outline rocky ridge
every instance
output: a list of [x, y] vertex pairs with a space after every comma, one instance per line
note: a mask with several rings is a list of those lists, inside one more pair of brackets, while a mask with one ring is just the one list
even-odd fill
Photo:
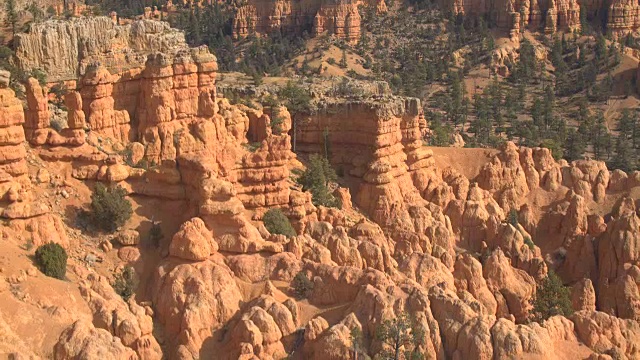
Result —
[[276, 31], [303, 33], [305, 30], [315, 37], [326, 32], [350, 43], [356, 43], [360, 37], [360, 25], [361, 19], [359, 9], [360, 5], [375, 6], [378, 12], [386, 12], [386, 6], [384, 1], [373, 2], [369, 1], [364, 2], [353, 0], [329, 1], [304, 1], [300, 2], [280, 1], [251, 0], [239, 8], [234, 16], [232, 29], [235, 38], [244, 38], [252, 34], [263, 34]]
[[[378, 83], [356, 96], [339, 95], [334, 87], [312, 88], [318, 106], [298, 121], [293, 134], [291, 116], [285, 108], [235, 105], [219, 95], [215, 85], [216, 59], [204, 49], [185, 49], [180, 41], [177, 49], [140, 55], [141, 60], [126, 66], [83, 66], [70, 60], [60, 74], [77, 74], [77, 80], [65, 100], [68, 108], [68, 127], [59, 132], [50, 127], [46, 93], [35, 79], [27, 84], [27, 106], [23, 108], [10, 89], [0, 89], [2, 129], [0, 166], [4, 173], [3, 215], [27, 208], [26, 193], [37, 194], [52, 181], [43, 174], [30, 177], [24, 160], [33, 154], [44, 168], [70, 167], [57, 176], [79, 183], [98, 181], [124, 186], [140, 213], [156, 210], [152, 204], [171, 203], [181, 210], [169, 214], [178, 227], [166, 227], [167, 243], [151, 251], [131, 234], [119, 249], [91, 244], [103, 256], [116, 255], [147, 280], [134, 299], [124, 302], [97, 271], [77, 264], [72, 270], [88, 307], [88, 319], [71, 319], [54, 346], [55, 358], [98, 358], [159, 358], [192, 359], [216, 355], [224, 359], [272, 359], [293, 353], [308, 359], [350, 359], [354, 350], [354, 328], [363, 334], [359, 352], [374, 355], [387, 346], [375, 338], [378, 327], [385, 321], [409, 313], [425, 332], [417, 348], [429, 358], [500, 359], [528, 356], [559, 359], [574, 356], [598, 359], [639, 357], [638, 263], [640, 172], [609, 171], [602, 162], [583, 160], [570, 163], [554, 160], [548, 149], [519, 148], [508, 142], [470, 175], [454, 163], [438, 165], [438, 149], [423, 147], [422, 140], [429, 133], [418, 99], [392, 96]], [[318, 207], [290, 180], [290, 169], [300, 166], [297, 155], [316, 152], [331, 143], [331, 164], [343, 174], [338, 192], [343, 200], [343, 209]], [[569, 317], [555, 316], [541, 323], [528, 323], [537, 282], [544, 278], [552, 267], [572, 289], [575, 313]], [[46, 212], [26, 219], [4, 215], [14, 233], [48, 231], [41, 241], [57, 241], [70, 250], [79, 245], [63, 236], [70, 228], [50, 229], [57, 216]], [[292, 221], [298, 234], [292, 238], [269, 233], [260, 220], [265, 210], [280, 207]], [[314, 284], [302, 302], [290, 287], [297, 274], [303, 274]], [[60, 54], [72, 53], [66, 46], [91, 42], [82, 36], [75, 42], [61, 42]], [[45, 59], [34, 56], [20, 63], [43, 68]], [[46, 42], [22, 40], [38, 55]], [[52, 30], [85, 24], [76, 20], [64, 25], [51, 23]], [[48, 218], [44, 225], [22, 226], [22, 222]], [[272, 129], [271, 118], [282, 118], [280, 132]], [[296, 154], [292, 150], [290, 132], [296, 139]], [[517, 224], [507, 218], [516, 209]], [[131, 29], [151, 23], [130, 24]], [[110, 51], [95, 56], [110, 58]]]
[[558, 31], [573, 31], [581, 27], [580, 18], [581, 6], [586, 12], [590, 18], [607, 14], [606, 23], [607, 29], [614, 38], [621, 37], [637, 29], [640, 25], [638, 21], [638, 14], [640, 10], [640, 6], [637, 2], [624, 0], [614, 0], [609, 2], [586, 0], [552, 0], [548, 1], [526, 0], [469, 1], [465, 0], [456, 0], [454, 1], [440, 1], [441, 6], [445, 9], [451, 10], [454, 14], [463, 14], [475, 16], [486, 15], [490, 16], [501, 29], [511, 31], [512, 35], [524, 30], [523, 26], [535, 31], [543, 29], [545, 33], [554, 33]]

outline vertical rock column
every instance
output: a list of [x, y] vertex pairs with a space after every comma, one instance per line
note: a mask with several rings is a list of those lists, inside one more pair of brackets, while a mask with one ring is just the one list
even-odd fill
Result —
[[215, 80], [218, 69], [217, 60], [215, 56], [209, 52], [208, 47], [202, 47], [198, 48], [192, 49], [192, 55], [197, 65], [199, 98], [198, 111], [198, 116], [205, 117], [210, 117], [218, 112], [218, 107], [216, 101], [217, 94], [215, 84]]
[[545, 34], [551, 34], [555, 33], [557, 29], [558, 17], [558, 12], [555, 0], [549, 0], [549, 8], [547, 11], [545, 22], [545, 28], [544, 30]]
[[0, 71], [0, 200], [4, 199], [9, 189], [7, 185], [12, 178], [26, 177], [28, 171], [25, 159], [25, 150], [24, 146], [25, 136], [24, 131], [22, 126], [25, 120], [21, 101], [15, 97], [14, 91], [8, 88], [9, 80], [9, 73], [5, 71]]
[[637, 1], [625, 0], [613, 0], [609, 8], [607, 28], [615, 39], [625, 36], [639, 26], [640, 7]]
[[69, 129], [76, 130], [80, 129], [84, 129], [85, 125], [85, 114], [82, 108], [82, 99], [81, 95], [77, 92], [73, 91], [66, 94], [64, 99], [65, 105], [68, 110], [68, 114], [67, 121]]
[[146, 156], [148, 160], [158, 163], [162, 160], [175, 159], [177, 155], [173, 137], [176, 130], [168, 125], [173, 120], [177, 118], [176, 109], [176, 100], [174, 92], [174, 72], [171, 58], [163, 54], [149, 55], [144, 72], [139, 100], [138, 115], [139, 122], [138, 129], [142, 143], [146, 145]]
[[86, 75], [82, 81], [83, 86], [81, 92], [83, 110], [86, 116], [86, 122], [91, 131], [95, 131], [105, 136], [124, 142], [131, 141], [131, 134], [130, 117], [127, 111], [115, 109], [115, 102], [112, 95], [113, 91], [113, 80], [111, 75], [107, 69], [101, 66], [88, 70]]
[[558, 17], [558, 28], [562, 30], [572, 31], [581, 29], [580, 16], [580, 6], [576, 0], [566, 0], [558, 2], [558, 7], [557, 11]]
[[541, 9], [538, 1], [534, 0], [532, 0], [530, 9], [529, 28], [532, 31], [538, 31], [543, 21], [543, 13]]
[[80, 145], [85, 143], [85, 134], [84, 129], [86, 125], [86, 121], [84, 112], [82, 109], [82, 98], [79, 92], [73, 91], [66, 94], [64, 98], [64, 102], [67, 109], [67, 122], [68, 128], [62, 131], [63, 135], [68, 138], [73, 139], [73, 144]]
[[25, 111], [25, 115], [26, 121], [24, 126], [26, 134], [26, 138], [32, 143], [37, 145], [41, 145], [45, 144], [49, 135], [50, 115], [48, 109], [48, 101], [47, 94], [36, 79], [30, 78], [26, 84], [27, 109]]
[[[0, 71], [0, 217], [11, 221], [14, 228], [28, 231], [35, 247], [48, 242], [55, 242], [65, 246], [68, 241], [61, 219], [51, 213], [45, 202], [33, 198], [34, 194], [30, 190], [31, 183], [28, 177], [28, 170], [26, 161], [25, 132], [22, 126], [26, 122], [21, 101], [15, 97], [14, 91], [8, 88], [9, 80], [9, 72]], [[32, 88], [40, 91], [33, 92], [30, 101], [34, 101], [33, 94], [42, 94], [42, 90], [36, 81], [29, 84]], [[28, 125], [37, 125], [38, 111], [26, 112], [34, 122]]]
[[175, 115], [177, 120], [193, 118], [198, 115], [198, 104], [199, 100], [198, 85], [198, 67], [189, 55], [176, 58], [172, 67], [173, 67], [173, 91], [175, 102]]

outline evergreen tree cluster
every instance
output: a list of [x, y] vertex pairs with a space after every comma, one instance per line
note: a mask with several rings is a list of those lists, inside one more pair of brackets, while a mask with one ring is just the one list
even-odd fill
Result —
[[618, 121], [618, 135], [615, 141], [615, 154], [610, 160], [608, 166], [613, 169], [620, 169], [626, 172], [640, 169], [640, 121], [638, 117], [638, 113], [629, 109], [624, 109]]
[[317, 206], [336, 207], [340, 207], [339, 201], [335, 198], [330, 190], [329, 185], [337, 180], [337, 174], [331, 166], [327, 158], [318, 154], [314, 154], [310, 156], [307, 168], [299, 177], [296, 181], [302, 186], [304, 191], [311, 191], [313, 204]]
[[425, 2], [414, 8], [403, 8], [396, 12], [383, 15], [376, 14], [371, 7], [362, 9], [362, 19], [363, 31], [354, 51], [365, 59], [366, 68], [371, 68], [374, 79], [387, 81], [395, 94], [422, 97], [426, 85], [444, 82], [451, 66], [455, 61], [457, 51], [464, 50], [465, 62], [462, 71], [466, 72], [473, 67], [489, 59], [489, 51], [495, 46], [486, 23], [482, 17], [452, 17], [447, 21], [432, 3]]
[[[612, 72], [619, 63], [621, 55], [617, 44], [608, 45], [601, 35], [590, 41], [568, 40], [564, 37], [550, 41], [549, 61], [555, 69], [551, 76], [545, 71], [545, 63], [539, 59], [533, 44], [525, 38], [521, 45], [519, 60], [513, 65], [508, 81], [502, 81], [496, 76], [482, 91], [469, 96], [465, 89], [462, 72], [449, 71], [446, 81], [447, 89], [431, 97], [429, 103], [434, 109], [428, 113], [432, 134], [430, 145], [442, 146], [448, 144], [451, 133], [456, 130], [462, 131], [468, 146], [496, 147], [507, 139], [528, 147], [548, 147], [556, 159], [564, 158], [571, 161], [583, 158], [589, 154], [599, 160], [607, 161], [610, 167], [630, 171], [638, 169], [640, 154], [638, 147], [638, 115], [629, 109], [625, 110], [619, 115], [618, 128], [613, 128], [600, 110], [590, 111], [590, 105], [607, 101], [613, 94], [613, 79]], [[624, 82], [626, 96], [633, 91], [634, 83], [629, 79]]]
[[237, 6], [232, 0], [228, 0], [224, 2], [214, 2], [205, 6], [187, 7], [172, 15], [169, 20], [172, 26], [184, 30], [187, 42], [192, 46], [207, 45], [212, 53], [216, 54], [221, 71], [241, 71], [254, 77], [258, 83], [265, 74], [276, 76], [280, 75], [284, 64], [301, 53], [304, 48], [308, 32], [304, 32], [302, 35], [289, 32], [284, 28], [270, 33], [266, 36], [258, 37], [251, 35], [246, 39], [241, 41], [234, 41], [232, 37], [232, 22]]
[[176, 13], [171, 15], [169, 19], [170, 24], [174, 27], [185, 31], [185, 36], [188, 43], [193, 46], [207, 45], [212, 53], [216, 54], [219, 67], [223, 70], [227, 70], [231, 71], [236, 70], [235, 64], [237, 55], [235, 45], [232, 39], [232, 21], [234, 14], [234, 8], [232, 2], [217, 2], [203, 7], [198, 6], [193, 8], [189, 7], [180, 10]]

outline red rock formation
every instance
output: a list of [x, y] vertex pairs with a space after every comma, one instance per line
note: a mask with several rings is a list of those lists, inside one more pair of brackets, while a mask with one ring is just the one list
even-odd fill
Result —
[[24, 115], [22, 111], [22, 104], [11, 89], [8, 88], [9, 78], [9, 72], [3, 72], [2, 75], [6, 76], [6, 82], [0, 83], [0, 148], [2, 155], [0, 162], [0, 171], [1, 185], [0, 198], [5, 200], [11, 187], [6, 185], [14, 178], [24, 180], [24, 175], [27, 174], [27, 165], [25, 159], [25, 153], [23, 143], [25, 139], [24, 131], [22, 126], [25, 121]]
[[[496, 1], [474, 0], [455, 0], [453, 1], [440, 1], [442, 7], [456, 14], [463, 14], [473, 16], [489, 15], [498, 27], [511, 32], [513, 38], [520, 29], [520, 22], [534, 31], [541, 30], [540, 26], [544, 25], [544, 32], [550, 34], [560, 31], [572, 31], [581, 29], [580, 11], [581, 5], [592, 16], [608, 12], [607, 29], [615, 37], [623, 36], [639, 28], [640, 6], [632, 0], [615, 0], [611, 2], [604, 2], [600, 0], [551, 0], [547, 1], [533, 0], [500, 0]], [[543, 14], [547, 15], [543, 19]]]
[[86, 117], [86, 125], [92, 130], [113, 138], [119, 141], [128, 141], [132, 140], [130, 133], [131, 128], [130, 123], [130, 117], [128, 112], [121, 110], [116, 110], [113, 94], [113, 81], [112, 76], [106, 68], [102, 67], [96, 67], [89, 69], [82, 81], [80, 92], [82, 97], [83, 111]]
[[610, 32], [614, 39], [625, 36], [640, 27], [640, 6], [637, 1], [627, 0], [615, 0], [611, 2], [608, 13], [607, 30]]
[[636, 280], [640, 270], [636, 264], [638, 255], [635, 250], [640, 238], [640, 219], [637, 214], [634, 202], [630, 198], [625, 198], [619, 203], [618, 208], [614, 210], [615, 218], [607, 224], [607, 231], [600, 236], [600, 245], [598, 249], [598, 257], [599, 273], [597, 285], [598, 295], [598, 308], [605, 312], [610, 313], [623, 318], [640, 319], [640, 296]]
[[[126, 303], [110, 286], [106, 278], [91, 273], [81, 286], [81, 294], [89, 304], [89, 306], [94, 314], [93, 319], [93, 325], [98, 328], [106, 330], [114, 336], [120, 339], [123, 345], [134, 350], [140, 359], [151, 360], [157, 360], [162, 359], [162, 351], [157, 341], [152, 335], [153, 327], [153, 322], [149, 313], [150, 309], [146, 309], [139, 305], [132, 298]], [[66, 349], [71, 341], [64, 338], [64, 332], [55, 348]], [[74, 337], [81, 337], [82, 335], [76, 333], [79, 325], [76, 323], [67, 330], [72, 332]], [[90, 342], [93, 334], [87, 334], [83, 342]]]
[[219, 329], [239, 311], [242, 296], [233, 278], [233, 273], [223, 264], [218, 264], [211, 260], [194, 263], [184, 263], [168, 260], [158, 268], [154, 281], [154, 303], [160, 323], [164, 326], [164, 330], [171, 347], [170, 357], [179, 358], [197, 358], [203, 343], [215, 330]]
[[37, 144], [44, 144], [48, 135], [49, 123], [49, 114], [47, 92], [40, 85], [36, 79], [30, 78], [26, 84], [27, 108], [25, 111], [25, 122], [24, 126], [27, 139], [32, 139], [33, 142]]
[[[349, 42], [356, 42], [360, 36], [360, 17], [358, 6], [363, 2], [355, 0], [341, 0], [337, 2], [314, 1], [294, 2], [287, 0], [254, 0], [239, 8], [234, 16], [233, 25], [234, 38], [243, 38], [253, 33], [263, 34], [278, 30], [302, 32], [306, 27], [312, 26], [312, 34], [318, 35], [326, 32]], [[373, 3], [369, 6], [376, 6], [377, 11], [385, 11], [386, 8]]]
[[[353, 83], [371, 94], [318, 102], [319, 110], [296, 124], [297, 147], [303, 154], [331, 148], [331, 163], [345, 174], [336, 192], [346, 203], [343, 209], [313, 207], [309, 194], [296, 190], [288, 176], [296, 155], [291, 150], [291, 118], [285, 108], [252, 109], [215, 97], [215, 58], [202, 48], [149, 55], [124, 71], [107, 66], [91, 68], [67, 97], [70, 132], [84, 133], [83, 127], [91, 127], [84, 144], [28, 149], [45, 160], [71, 161], [75, 178], [122, 183], [131, 193], [178, 201], [184, 211], [171, 214], [184, 223], [171, 239], [145, 291], [155, 310], [119, 298], [102, 277], [89, 277], [81, 290], [95, 316], [93, 325], [79, 322], [64, 331], [55, 350], [62, 357], [91, 357], [92, 352], [105, 351], [121, 358], [157, 359], [165, 349], [167, 358], [214, 357], [224, 359], [281, 358], [305, 339], [298, 352], [308, 359], [342, 359], [353, 356], [352, 330], [361, 331], [364, 339], [374, 339], [380, 325], [409, 313], [425, 333], [415, 344], [427, 358], [482, 359], [529, 357], [562, 358], [573, 351], [586, 358], [605, 352], [636, 358], [639, 340], [638, 324], [615, 317], [639, 319], [638, 217], [635, 198], [620, 199], [609, 217], [603, 214], [616, 197], [636, 194], [640, 173], [609, 172], [604, 163], [594, 161], [556, 162], [548, 149], [519, 148], [508, 142], [472, 175], [453, 166], [440, 168], [433, 150], [422, 145], [427, 126], [418, 100], [390, 96], [381, 84]], [[30, 227], [38, 244], [52, 227], [33, 220], [49, 215], [36, 213], [28, 188], [25, 159], [22, 111], [9, 89], [0, 88], [0, 157], [3, 218], [10, 219], [10, 228]], [[572, 300], [579, 311], [569, 319], [557, 315], [540, 324], [527, 322], [537, 281], [545, 277], [548, 263], [573, 289]], [[266, 209], [278, 207], [294, 220], [297, 236], [272, 235], [259, 220]], [[155, 251], [126, 247], [117, 252], [123, 262], [148, 261]], [[309, 279], [307, 299], [299, 305], [291, 296], [299, 272]], [[45, 128], [40, 106], [27, 110], [33, 134]], [[372, 355], [389, 346], [377, 341], [364, 341], [360, 351]], [[101, 146], [111, 142], [132, 153], [124, 161]], [[162, 351], [152, 335], [151, 313], [165, 336]], [[323, 97], [323, 84], [310, 84], [313, 95]], [[136, 244], [140, 235], [125, 237], [117, 238], [123, 244]], [[31, 87], [32, 102], [40, 102], [35, 82]], [[326, 313], [309, 319], [309, 309]], [[509, 1], [509, 14], [522, 4]], [[57, 139], [48, 129], [45, 144]], [[280, 128], [271, 125], [277, 116], [281, 121]]]
[[[9, 74], [3, 71], [0, 77], [7, 80], [0, 82], [0, 217], [13, 220], [11, 226], [6, 229], [18, 232], [25, 231], [29, 232], [35, 246], [50, 242], [55, 242], [67, 246], [68, 240], [61, 219], [50, 213], [50, 209], [47, 204], [34, 198], [31, 188], [31, 183], [27, 175], [28, 171], [26, 159], [25, 134], [23, 126], [25, 119], [24, 113], [20, 109], [22, 105], [12, 90], [8, 88]], [[31, 123], [38, 127], [39, 112], [34, 110], [31, 114]], [[31, 78], [30, 84], [40, 90], [38, 83]], [[36, 96], [32, 96], [29, 101], [36, 101]], [[47, 104], [42, 104], [45, 108]]]
[[90, 321], [78, 321], [60, 335], [60, 339], [54, 350], [55, 357], [61, 359], [86, 358], [93, 358], [97, 354], [101, 354], [100, 358], [113, 360], [120, 359], [131, 360], [138, 359], [138, 355], [130, 348], [124, 346], [118, 338], [111, 335], [107, 330], [96, 328]]

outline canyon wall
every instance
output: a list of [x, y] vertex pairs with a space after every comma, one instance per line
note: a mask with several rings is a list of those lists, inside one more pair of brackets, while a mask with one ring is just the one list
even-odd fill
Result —
[[463, 14], [475, 16], [488, 16], [490, 20], [503, 30], [509, 30], [516, 33], [523, 30], [523, 26], [533, 31], [543, 31], [547, 33], [553, 33], [557, 31], [573, 31], [581, 28], [581, 7], [587, 17], [596, 19], [603, 16], [606, 24], [606, 30], [616, 37], [624, 36], [640, 27], [638, 18], [640, 9], [638, 2], [633, 0], [615, 0], [608, 2], [588, 0], [474, 0], [440, 1], [442, 8], [451, 11], [455, 14]]
[[253, 33], [263, 34], [275, 31], [302, 33], [306, 31], [311, 35], [316, 36], [325, 33], [332, 35], [351, 43], [357, 42], [360, 37], [360, 19], [359, 6], [363, 4], [376, 7], [380, 12], [387, 11], [383, 1], [369, 3], [357, 0], [323, 1], [314, 0], [290, 1], [251, 0], [237, 10], [233, 20], [233, 33], [235, 38], [243, 38]]
[[[7, 74], [0, 73], [0, 180], [3, 239], [15, 239], [14, 233], [29, 231], [35, 243], [58, 242], [74, 254], [72, 270], [93, 319], [73, 322], [59, 335], [54, 349], [57, 359], [92, 358], [109, 353], [113, 358], [170, 359], [273, 359], [295, 352], [308, 359], [346, 359], [391, 349], [375, 338], [382, 325], [409, 315], [424, 334], [413, 344], [425, 357], [437, 359], [505, 359], [523, 357], [562, 359], [578, 354], [583, 358], [640, 357], [638, 264], [640, 172], [609, 171], [602, 161], [555, 161], [548, 149], [518, 147], [509, 141], [499, 149], [454, 149], [446, 162], [422, 141], [430, 136], [419, 99], [393, 96], [384, 83], [349, 81], [336, 85], [320, 80], [303, 84], [313, 95], [313, 111], [293, 118], [285, 107], [234, 104], [219, 95], [215, 85], [216, 59], [204, 48], [189, 49], [174, 31], [134, 31], [130, 29], [164, 29], [164, 25], [144, 20], [120, 28], [99, 18], [57, 22], [21, 38], [20, 65], [50, 69], [60, 79], [70, 79], [70, 90], [65, 96], [67, 127], [53, 130], [45, 85], [31, 78], [26, 85], [26, 107], [9, 91]], [[122, 240], [131, 228], [99, 244], [86, 237], [92, 256], [108, 261], [116, 256], [148, 277], [137, 297], [124, 302], [97, 273], [99, 266], [84, 266], [81, 241], [67, 242], [65, 228], [76, 236], [82, 230], [60, 225], [60, 218], [41, 206], [47, 203], [39, 194], [53, 185], [40, 170], [49, 168], [56, 180], [80, 186], [98, 181], [122, 186], [136, 203], [136, 215], [152, 222], [164, 204], [172, 205], [166, 217], [179, 224], [158, 247]], [[292, 169], [303, 167], [292, 150], [292, 135], [298, 154], [325, 153], [341, 177], [335, 193], [343, 201], [340, 209], [313, 205], [310, 193], [302, 191], [290, 177]], [[571, 289], [576, 314], [530, 323], [534, 310], [531, 302], [550, 269], [555, 270]], [[295, 236], [272, 233], [261, 220], [266, 210], [280, 208], [295, 226]], [[100, 28], [124, 35], [137, 51], [115, 51], [125, 38], [92, 33]], [[48, 203], [55, 206], [89, 204], [89, 195], [65, 203], [62, 196]], [[66, 48], [96, 43], [91, 56]], [[48, 46], [60, 47], [54, 51], [67, 60], [49, 58]], [[249, 92], [273, 94], [272, 84]], [[302, 275], [307, 280], [303, 295], [296, 286]], [[61, 43], [50, 43], [49, 31], [62, 37]], [[366, 341], [356, 347], [353, 335], [359, 332]]]
[[[17, 54], [18, 63], [25, 67], [36, 67], [51, 71], [55, 79], [72, 79], [65, 101], [68, 111], [66, 128], [56, 132], [50, 125], [50, 116], [45, 89], [33, 79], [27, 84], [26, 139], [34, 146], [66, 147], [67, 151], [45, 151], [45, 158], [72, 160], [75, 178], [85, 180], [127, 181], [132, 193], [189, 201], [195, 214], [217, 223], [226, 221], [224, 233], [237, 234], [238, 228], [245, 229], [239, 244], [232, 238], [225, 250], [246, 251], [249, 245], [255, 251], [262, 249], [263, 237], [244, 215], [245, 208], [261, 213], [274, 206], [289, 207], [293, 217], [304, 218], [310, 205], [308, 197], [290, 189], [288, 163], [295, 159], [287, 132], [291, 124], [288, 112], [283, 108], [252, 109], [241, 105], [231, 105], [226, 99], [218, 99], [215, 84], [217, 60], [206, 47], [188, 48], [182, 33], [169, 28], [167, 24], [149, 20], [139, 20], [127, 25], [115, 25], [107, 17], [75, 19], [69, 22], [49, 21], [20, 36]], [[270, 127], [272, 115], [285, 121], [276, 135]], [[202, 190], [212, 181], [218, 184], [212, 189]], [[107, 146], [101, 138], [108, 138], [112, 146]], [[248, 143], [258, 144], [249, 150]], [[57, 51], [47, 52], [50, 47]]]
[[33, 24], [28, 33], [17, 35], [15, 48], [17, 61], [17, 65], [26, 70], [38, 68], [46, 73], [50, 82], [65, 80], [77, 80], [86, 74], [87, 68], [101, 64], [112, 73], [122, 73], [131, 69], [144, 67], [148, 55], [155, 52], [161, 52], [169, 55], [189, 50], [184, 38], [184, 32], [170, 28], [167, 23], [148, 20], [139, 20], [127, 25], [118, 25], [109, 17], [83, 17], [73, 18], [69, 21], [54, 20]]
[[22, 103], [8, 86], [10, 73], [0, 70], [0, 218], [6, 221], [6, 226], [3, 225], [4, 236], [12, 236], [25, 230], [30, 237], [32, 244], [37, 246], [52, 241], [67, 245], [68, 240], [59, 216], [51, 213], [51, 209], [41, 197], [39, 193], [33, 190], [33, 185], [29, 175], [29, 169], [25, 144], [25, 134], [24, 130], [25, 118], [22, 108]]

